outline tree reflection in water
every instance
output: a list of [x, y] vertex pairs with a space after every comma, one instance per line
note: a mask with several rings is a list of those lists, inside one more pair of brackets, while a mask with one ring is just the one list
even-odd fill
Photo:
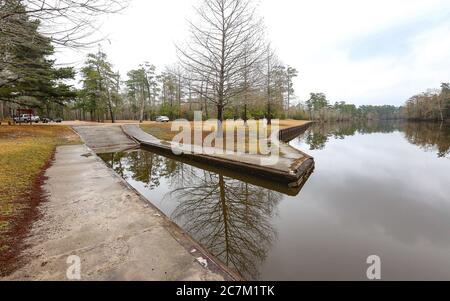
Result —
[[100, 155], [106, 163], [125, 179], [131, 179], [143, 183], [146, 189], [152, 190], [160, 186], [163, 179], [171, 192], [165, 195], [162, 200], [176, 202], [176, 208], [169, 214], [176, 223], [219, 259], [248, 279], [258, 279], [258, 268], [265, 259], [268, 251], [276, 237], [276, 233], [271, 223], [271, 219], [276, 215], [276, 207], [283, 197], [282, 193], [277, 192], [182, 163], [144, 150], [130, 152]]
[[229, 266], [235, 269], [247, 278], [258, 279], [258, 266], [266, 259], [267, 251], [277, 234], [270, 223], [276, 207], [282, 198], [282, 194], [266, 189], [206, 171], [197, 172], [193, 170], [186, 178], [186, 182], [171, 192], [170, 197], [178, 199], [180, 203], [172, 215], [173, 219], [182, 223], [182, 228], [192, 234], [203, 246]]
[[105, 162], [111, 168], [123, 178], [126, 180], [130, 178], [145, 184], [146, 188], [152, 189], [160, 186], [160, 178], [166, 178], [168, 179], [176, 176], [180, 171], [182, 164], [176, 161], [145, 151], [134, 151], [130, 152], [126, 152], [107, 154], [101, 154], [99, 155]]
[[303, 142], [310, 146], [310, 150], [321, 150], [325, 148], [327, 143], [330, 139], [344, 139], [349, 136], [357, 134], [386, 133], [392, 133], [396, 131], [403, 132], [408, 142], [418, 146], [424, 150], [437, 152], [438, 157], [449, 157], [450, 153], [450, 125], [446, 124], [423, 122], [404, 122], [396, 120], [394, 121], [378, 121], [356, 122], [322, 123], [313, 124], [307, 131], [298, 138], [299, 142]]
[[446, 125], [437, 123], [419, 122], [414, 123], [406, 123], [402, 125], [402, 130], [404, 131], [406, 139], [411, 143], [418, 146], [427, 151], [437, 151], [437, 155], [439, 158], [450, 157], [450, 125]]

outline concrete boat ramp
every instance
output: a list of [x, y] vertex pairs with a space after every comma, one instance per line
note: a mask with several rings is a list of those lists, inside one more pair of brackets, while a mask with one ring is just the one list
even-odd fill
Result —
[[[109, 153], [122, 151], [141, 147], [177, 159], [185, 159], [193, 163], [198, 162], [214, 167], [227, 169], [231, 171], [239, 170], [243, 174], [259, 178], [284, 188], [286, 187], [295, 190], [301, 188], [307, 176], [311, 173], [314, 168], [314, 161], [312, 157], [284, 143], [280, 143], [279, 148], [279, 155], [273, 163], [263, 164], [264, 160], [268, 160], [267, 156], [253, 154], [227, 153], [218, 153], [211, 149], [208, 154], [202, 153], [195, 153], [192, 151], [193, 147], [189, 145], [184, 148], [182, 154], [175, 156], [173, 152], [171, 142], [161, 140], [145, 132], [137, 124], [127, 124], [129, 125], [115, 126], [108, 125], [98, 126], [76, 126], [74, 128], [80, 135], [85, 143], [96, 153]], [[281, 130], [279, 136], [295, 136], [295, 132], [304, 131], [308, 125], [304, 126], [284, 129]]]
[[85, 146], [76, 146], [64, 146], [57, 149], [55, 161], [45, 174], [48, 178], [44, 187], [48, 194], [48, 199], [40, 207], [42, 216], [33, 226], [29, 237], [25, 242], [29, 247], [21, 257], [25, 265], [5, 280], [68, 280], [67, 273], [72, 264], [73, 255], [80, 259], [81, 280], [240, 280], [239, 276], [217, 261], [213, 257], [159, 211], [132, 189]]
[[[309, 175], [314, 168], [314, 161], [312, 157], [284, 143], [280, 143], [279, 148], [279, 156], [275, 157], [270, 160], [270, 157], [256, 154], [228, 153], [215, 153], [212, 149], [208, 152], [196, 153], [193, 151], [194, 147], [188, 146], [183, 149], [183, 153], [178, 157], [183, 157], [195, 162], [199, 162], [218, 167], [226, 168], [232, 170], [237, 170], [249, 175], [262, 178], [292, 188], [301, 187], [304, 182], [305, 175]], [[173, 148], [171, 143], [160, 140], [149, 134], [144, 132], [138, 125], [123, 125], [122, 128], [125, 134], [139, 143], [141, 147], [165, 153], [169, 155], [173, 154]], [[266, 160], [269, 164], [263, 164]]]
[[[5, 280], [67, 280], [68, 270], [72, 265], [74, 256], [80, 260], [81, 280], [242, 280], [241, 276], [220, 262], [129, 185], [97, 157], [95, 153], [107, 153], [127, 150], [144, 146], [168, 153], [168, 144], [143, 132], [138, 125], [110, 126], [77, 126], [73, 128], [79, 133], [86, 145], [63, 146], [57, 148], [54, 163], [46, 172], [47, 180], [44, 188], [48, 193], [47, 201], [40, 206], [42, 216], [33, 226], [29, 237], [25, 242], [29, 247], [21, 257], [23, 261], [22, 266]], [[250, 157], [241, 158], [233, 157], [201, 157], [191, 154], [184, 154], [185, 157], [215, 165], [230, 167], [240, 166], [266, 177], [272, 176], [278, 181], [288, 180], [298, 186], [302, 185], [314, 166], [312, 158], [283, 144], [282, 148], [283, 158], [282, 163], [273, 168], [256, 166]]]
[[109, 153], [123, 151], [129, 149], [134, 148], [138, 146], [136, 142], [125, 135], [121, 127], [120, 126], [104, 125], [96, 125], [94, 126], [75, 126], [73, 127], [80, 136], [85, 143], [87, 145], [96, 153]]

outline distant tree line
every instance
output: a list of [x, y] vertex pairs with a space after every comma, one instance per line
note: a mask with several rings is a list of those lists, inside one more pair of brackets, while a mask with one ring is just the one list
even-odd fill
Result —
[[320, 122], [350, 121], [353, 120], [383, 120], [400, 119], [400, 108], [390, 105], [375, 106], [371, 105], [365, 105], [357, 107], [356, 105], [347, 103], [344, 101], [334, 102], [334, 104], [330, 101], [324, 93], [311, 93], [309, 98], [306, 102], [301, 103], [297, 106], [293, 117], [296, 119], [308, 119]]
[[450, 83], [441, 83], [441, 89], [431, 89], [419, 94], [412, 96], [406, 103], [404, 108], [402, 108], [402, 112], [406, 119], [417, 121], [440, 121], [438, 122], [450, 121]]
[[[450, 113], [449, 84], [442, 84], [441, 90], [433, 90], [411, 97], [404, 107], [386, 106], [357, 106], [342, 101], [336, 102], [329, 101], [324, 93], [311, 93], [309, 100], [302, 102], [296, 98], [293, 82], [299, 72], [294, 68], [281, 62], [265, 37], [262, 19], [256, 13], [256, 9], [250, 0], [208, 0], [198, 7], [196, 22], [190, 22], [190, 38], [185, 45], [177, 45], [179, 62], [158, 71], [151, 63], [145, 62], [123, 75], [116, 70], [101, 48], [87, 56], [84, 66], [79, 70], [69, 67], [59, 68], [52, 57], [57, 47], [79, 47], [92, 45], [98, 41], [90, 38], [96, 21], [100, 15], [114, 13], [126, 8], [126, 1], [90, 0], [64, 0], [56, 1], [34, 0], [0, 0], [0, 120], [15, 113], [17, 108], [24, 107], [36, 108], [38, 113], [50, 117], [98, 121], [128, 119], [143, 121], [152, 120], [158, 115], [167, 115], [172, 119], [181, 118], [192, 119], [195, 111], [203, 111], [203, 119], [256, 119], [267, 118], [268, 122], [273, 118], [309, 119], [321, 122], [358, 120], [399, 119], [442, 121], [449, 120]], [[77, 72], [82, 80], [78, 89], [67, 83], [73, 80]]]
[[375, 106], [371, 105], [356, 106], [343, 101], [332, 104], [324, 93], [311, 93], [309, 98], [306, 102], [298, 104], [294, 112], [293, 117], [297, 119], [308, 119], [321, 122], [338, 121], [365, 120], [387, 120], [404, 119], [414, 121], [430, 121], [439, 122], [450, 121], [450, 83], [442, 83], [440, 89], [430, 89], [425, 92], [413, 96], [407, 100], [404, 106], [399, 107], [388, 105]]
[[[196, 87], [192, 76], [186, 73], [179, 63], [168, 67], [159, 73], [155, 66], [146, 61], [135, 69], [129, 70], [124, 78], [114, 70], [105, 53], [101, 49], [97, 53], [89, 54], [80, 73], [82, 87], [78, 90], [77, 97], [67, 103], [66, 114], [70, 118], [85, 120], [99, 121], [120, 119], [125, 120], [152, 120], [159, 115], [168, 115], [171, 119], [182, 118], [193, 120], [194, 111], [202, 111], [204, 119], [215, 118], [219, 115], [217, 104], [211, 100], [215, 92], [205, 82], [200, 84], [200, 92]], [[248, 87], [246, 91], [228, 99], [227, 104], [222, 111], [222, 119], [248, 119], [253, 118], [260, 119], [268, 116], [268, 105], [267, 90], [270, 90], [270, 116], [276, 118], [282, 118], [293, 117], [297, 107], [293, 105], [294, 91], [292, 81], [297, 72], [294, 68], [280, 64], [270, 72], [271, 82], [270, 87], [256, 86]]]

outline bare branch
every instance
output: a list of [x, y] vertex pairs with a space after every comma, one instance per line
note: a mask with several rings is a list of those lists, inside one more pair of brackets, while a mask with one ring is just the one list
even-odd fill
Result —
[[[217, 106], [218, 120], [222, 120], [222, 111], [229, 104], [231, 100], [243, 91], [243, 70], [254, 68], [262, 57], [264, 52], [264, 45], [262, 19], [256, 17], [255, 9], [251, 4], [250, 0], [214, 0], [210, 1], [204, 1], [203, 5], [196, 10], [201, 19], [197, 24], [190, 23], [191, 37], [190, 43], [184, 47], [177, 46], [178, 55], [183, 68], [191, 74], [192, 84], [194, 90], [210, 102]], [[206, 85], [215, 91], [214, 95], [204, 93]]]

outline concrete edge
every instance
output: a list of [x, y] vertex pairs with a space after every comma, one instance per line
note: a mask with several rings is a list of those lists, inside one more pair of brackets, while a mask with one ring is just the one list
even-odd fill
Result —
[[[238, 273], [234, 271], [223, 263], [221, 261], [208, 251], [199, 243], [195, 240], [179, 226], [172, 221], [169, 217], [158, 208], [148, 199], [140, 193], [118, 174], [114, 170], [107, 166], [105, 162], [97, 155], [95, 151], [85, 144], [84, 146], [88, 152], [92, 153], [96, 161], [104, 165], [110, 171], [111, 175], [117, 179], [126, 187], [137, 194], [140, 200], [146, 205], [150, 206], [161, 215], [164, 220], [164, 227], [169, 233], [194, 259], [200, 257], [206, 257], [212, 265], [208, 265], [208, 269], [224, 277], [225, 281], [244, 281], [245, 279]], [[198, 265], [205, 269], [200, 263], [195, 260]], [[194, 248], [197, 252], [190, 253]]]
[[307, 121], [305, 124], [293, 126], [281, 129], [279, 129], [277, 135], [279, 138], [279, 140], [287, 144], [288, 143], [297, 137], [298, 137], [298, 134], [294, 132], [296, 132], [306, 130], [315, 122], [311, 121]]
[[[237, 168], [244, 169], [246, 173], [254, 176], [277, 181], [278, 182], [286, 184], [290, 187], [294, 187], [301, 179], [306, 170], [309, 170], [314, 163], [314, 158], [299, 150], [292, 147], [284, 142], [280, 141], [284, 147], [290, 148], [304, 157], [299, 160], [295, 160], [288, 171], [281, 171], [272, 168], [225, 158], [221, 158], [214, 156], [204, 154], [184, 153], [181, 156], [197, 162], [213, 164], [233, 169]], [[143, 147], [151, 148], [161, 150], [166, 153], [172, 153], [172, 149], [168, 146], [163, 144], [161, 140], [145, 132], [138, 126], [138, 128], [150, 138], [155, 141], [155, 143], [142, 140], [127, 131], [127, 124], [121, 127], [125, 135], [137, 142]], [[303, 129], [313, 123], [309, 122], [306, 124], [301, 126]]]

